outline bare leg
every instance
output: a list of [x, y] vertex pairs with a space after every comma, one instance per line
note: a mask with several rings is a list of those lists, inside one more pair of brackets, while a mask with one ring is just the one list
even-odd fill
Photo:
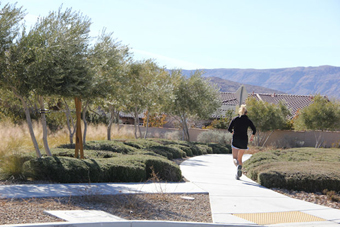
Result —
[[238, 165], [239, 164], [234, 161], [237, 160], [238, 160], [239, 153], [239, 149], [232, 147], [232, 153], [235, 166], [236, 166]]
[[238, 150], [237, 159], [240, 166], [241, 164], [241, 167], [243, 163], [242, 162], [242, 158], [244, 154], [245, 150], [241, 149]]

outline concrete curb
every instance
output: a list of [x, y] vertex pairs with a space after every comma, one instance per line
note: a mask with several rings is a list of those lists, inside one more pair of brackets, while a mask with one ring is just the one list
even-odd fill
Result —
[[62, 223], [64, 222], [43, 223], [29, 224], [5, 225], [0, 226], [13, 227], [221, 227], [244, 226], [260, 226], [255, 224], [253, 225], [241, 225], [237, 224], [233, 225], [209, 223], [182, 222], [160, 221], [141, 221], [134, 220], [130, 221], [126, 221], [108, 222], [96, 222], [72, 223], [68, 222]]

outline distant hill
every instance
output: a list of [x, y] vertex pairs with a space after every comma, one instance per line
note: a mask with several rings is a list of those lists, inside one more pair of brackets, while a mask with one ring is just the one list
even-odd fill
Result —
[[[317, 67], [299, 67], [291, 68], [269, 69], [202, 69], [204, 72], [203, 77], [215, 77], [240, 83], [264, 87], [281, 91], [288, 94], [311, 95], [319, 94], [326, 95], [331, 98], [336, 98], [340, 99], [340, 67], [328, 66], [321, 66]], [[189, 75], [195, 70], [183, 70], [183, 74]], [[247, 88], [248, 92], [252, 91]]]
[[247, 92], [250, 93], [254, 92], [257, 93], [269, 93], [284, 94], [284, 92], [267, 88], [264, 87], [251, 85], [238, 83], [239, 82], [235, 82], [228, 80], [223, 79], [216, 77], [207, 77], [207, 79], [209, 79], [211, 83], [215, 84], [219, 87], [221, 92], [234, 92], [242, 85], [244, 85], [246, 89]]

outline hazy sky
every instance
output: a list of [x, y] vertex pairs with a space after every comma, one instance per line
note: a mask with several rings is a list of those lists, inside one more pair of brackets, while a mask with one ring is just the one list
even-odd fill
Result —
[[1, 1], [1, 6], [8, 2], [13, 3], [17, 2], [17, 6], [23, 6], [27, 11], [26, 21], [28, 25], [34, 23], [38, 16], [46, 16], [49, 11], [56, 11], [63, 4], [64, 8], [69, 7], [86, 15], [92, 20], [91, 33], [95, 37], [104, 26], [107, 30], [114, 33], [114, 37], [130, 47], [135, 60], [153, 58], [162, 66], [169, 68], [195, 69], [202, 68], [254, 68], [259, 69], [327, 65], [340, 66], [340, 1], [335, 0], [214, 0], [71, 0], [16, 0], [12, 1]]

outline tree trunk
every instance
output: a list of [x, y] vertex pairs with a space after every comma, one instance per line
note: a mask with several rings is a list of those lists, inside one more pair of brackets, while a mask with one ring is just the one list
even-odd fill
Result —
[[83, 145], [82, 140], [81, 123], [81, 100], [79, 97], [75, 97], [76, 116], [77, 121], [76, 124], [76, 137], [75, 152], [75, 156], [76, 158], [79, 157], [79, 152], [80, 154], [80, 159], [84, 159]]
[[266, 139], [262, 145], [262, 149], [266, 143], [267, 142], [269, 138], [272, 134], [274, 131], [275, 130], [272, 130], [269, 135], [268, 135]]
[[[73, 137], [75, 133], [75, 129], [76, 129], [74, 124], [73, 119], [70, 112], [69, 106], [68, 106], [66, 101], [64, 100], [65, 105], [66, 109], [65, 113], [67, 118], [67, 125], [69, 133], [70, 144], [72, 145], [73, 143]], [[72, 123], [73, 130], [71, 129], [71, 125]]]
[[137, 126], [139, 133], [139, 138], [142, 138], [142, 134], [140, 125], [139, 116], [138, 115], [140, 114], [137, 113]]
[[257, 130], [256, 142], [255, 145], [257, 146], [261, 146], [265, 140], [266, 133], [259, 130]]
[[137, 111], [137, 107], [135, 107], [134, 115], [135, 117], [134, 122], [134, 126], [135, 130], [134, 131], [135, 139], [137, 139], [138, 138], [137, 133], [137, 117], [138, 119]]
[[189, 142], [190, 141], [190, 137], [188, 128], [187, 124], [187, 120], [184, 114], [181, 116], [183, 130], [184, 138], [184, 140]]
[[110, 105], [109, 110], [110, 117], [109, 122], [107, 129], [107, 140], [111, 140], [111, 132], [112, 126], [114, 119], [114, 110], [113, 106]]
[[40, 106], [41, 112], [41, 121], [43, 129], [43, 142], [45, 151], [47, 155], [48, 156], [52, 156], [51, 152], [49, 147], [47, 137], [48, 137], [47, 133], [48, 135], [46, 120], [46, 116], [45, 112], [44, 101], [42, 96], [40, 96], [39, 99]]
[[86, 143], [86, 139], [87, 129], [88, 125], [86, 119], [86, 114], [89, 102], [87, 101], [89, 100], [87, 100], [83, 109], [82, 116], [83, 121], [84, 123], [84, 128], [83, 141], [83, 145], [84, 147]]
[[41, 156], [41, 152], [40, 152], [38, 144], [36, 138], [34, 134], [33, 126], [32, 125], [32, 121], [30, 115], [29, 109], [26, 102], [25, 101], [23, 97], [18, 94], [14, 91], [13, 92], [17, 98], [18, 97], [20, 99], [24, 108], [26, 119], [28, 125], [29, 131], [31, 138], [32, 141], [36, 152], [37, 157], [40, 158]]
[[144, 138], [145, 140], [147, 137], [148, 131], [149, 117], [149, 111], [147, 111], [147, 117], [146, 128]]
[[[315, 140], [316, 140], [315, 148], [320, 148], [324, 141], [323, 142], [322, 132], [320, 132], [314, 131]], [[320, 135], [317, 135], [318, 134]]]

